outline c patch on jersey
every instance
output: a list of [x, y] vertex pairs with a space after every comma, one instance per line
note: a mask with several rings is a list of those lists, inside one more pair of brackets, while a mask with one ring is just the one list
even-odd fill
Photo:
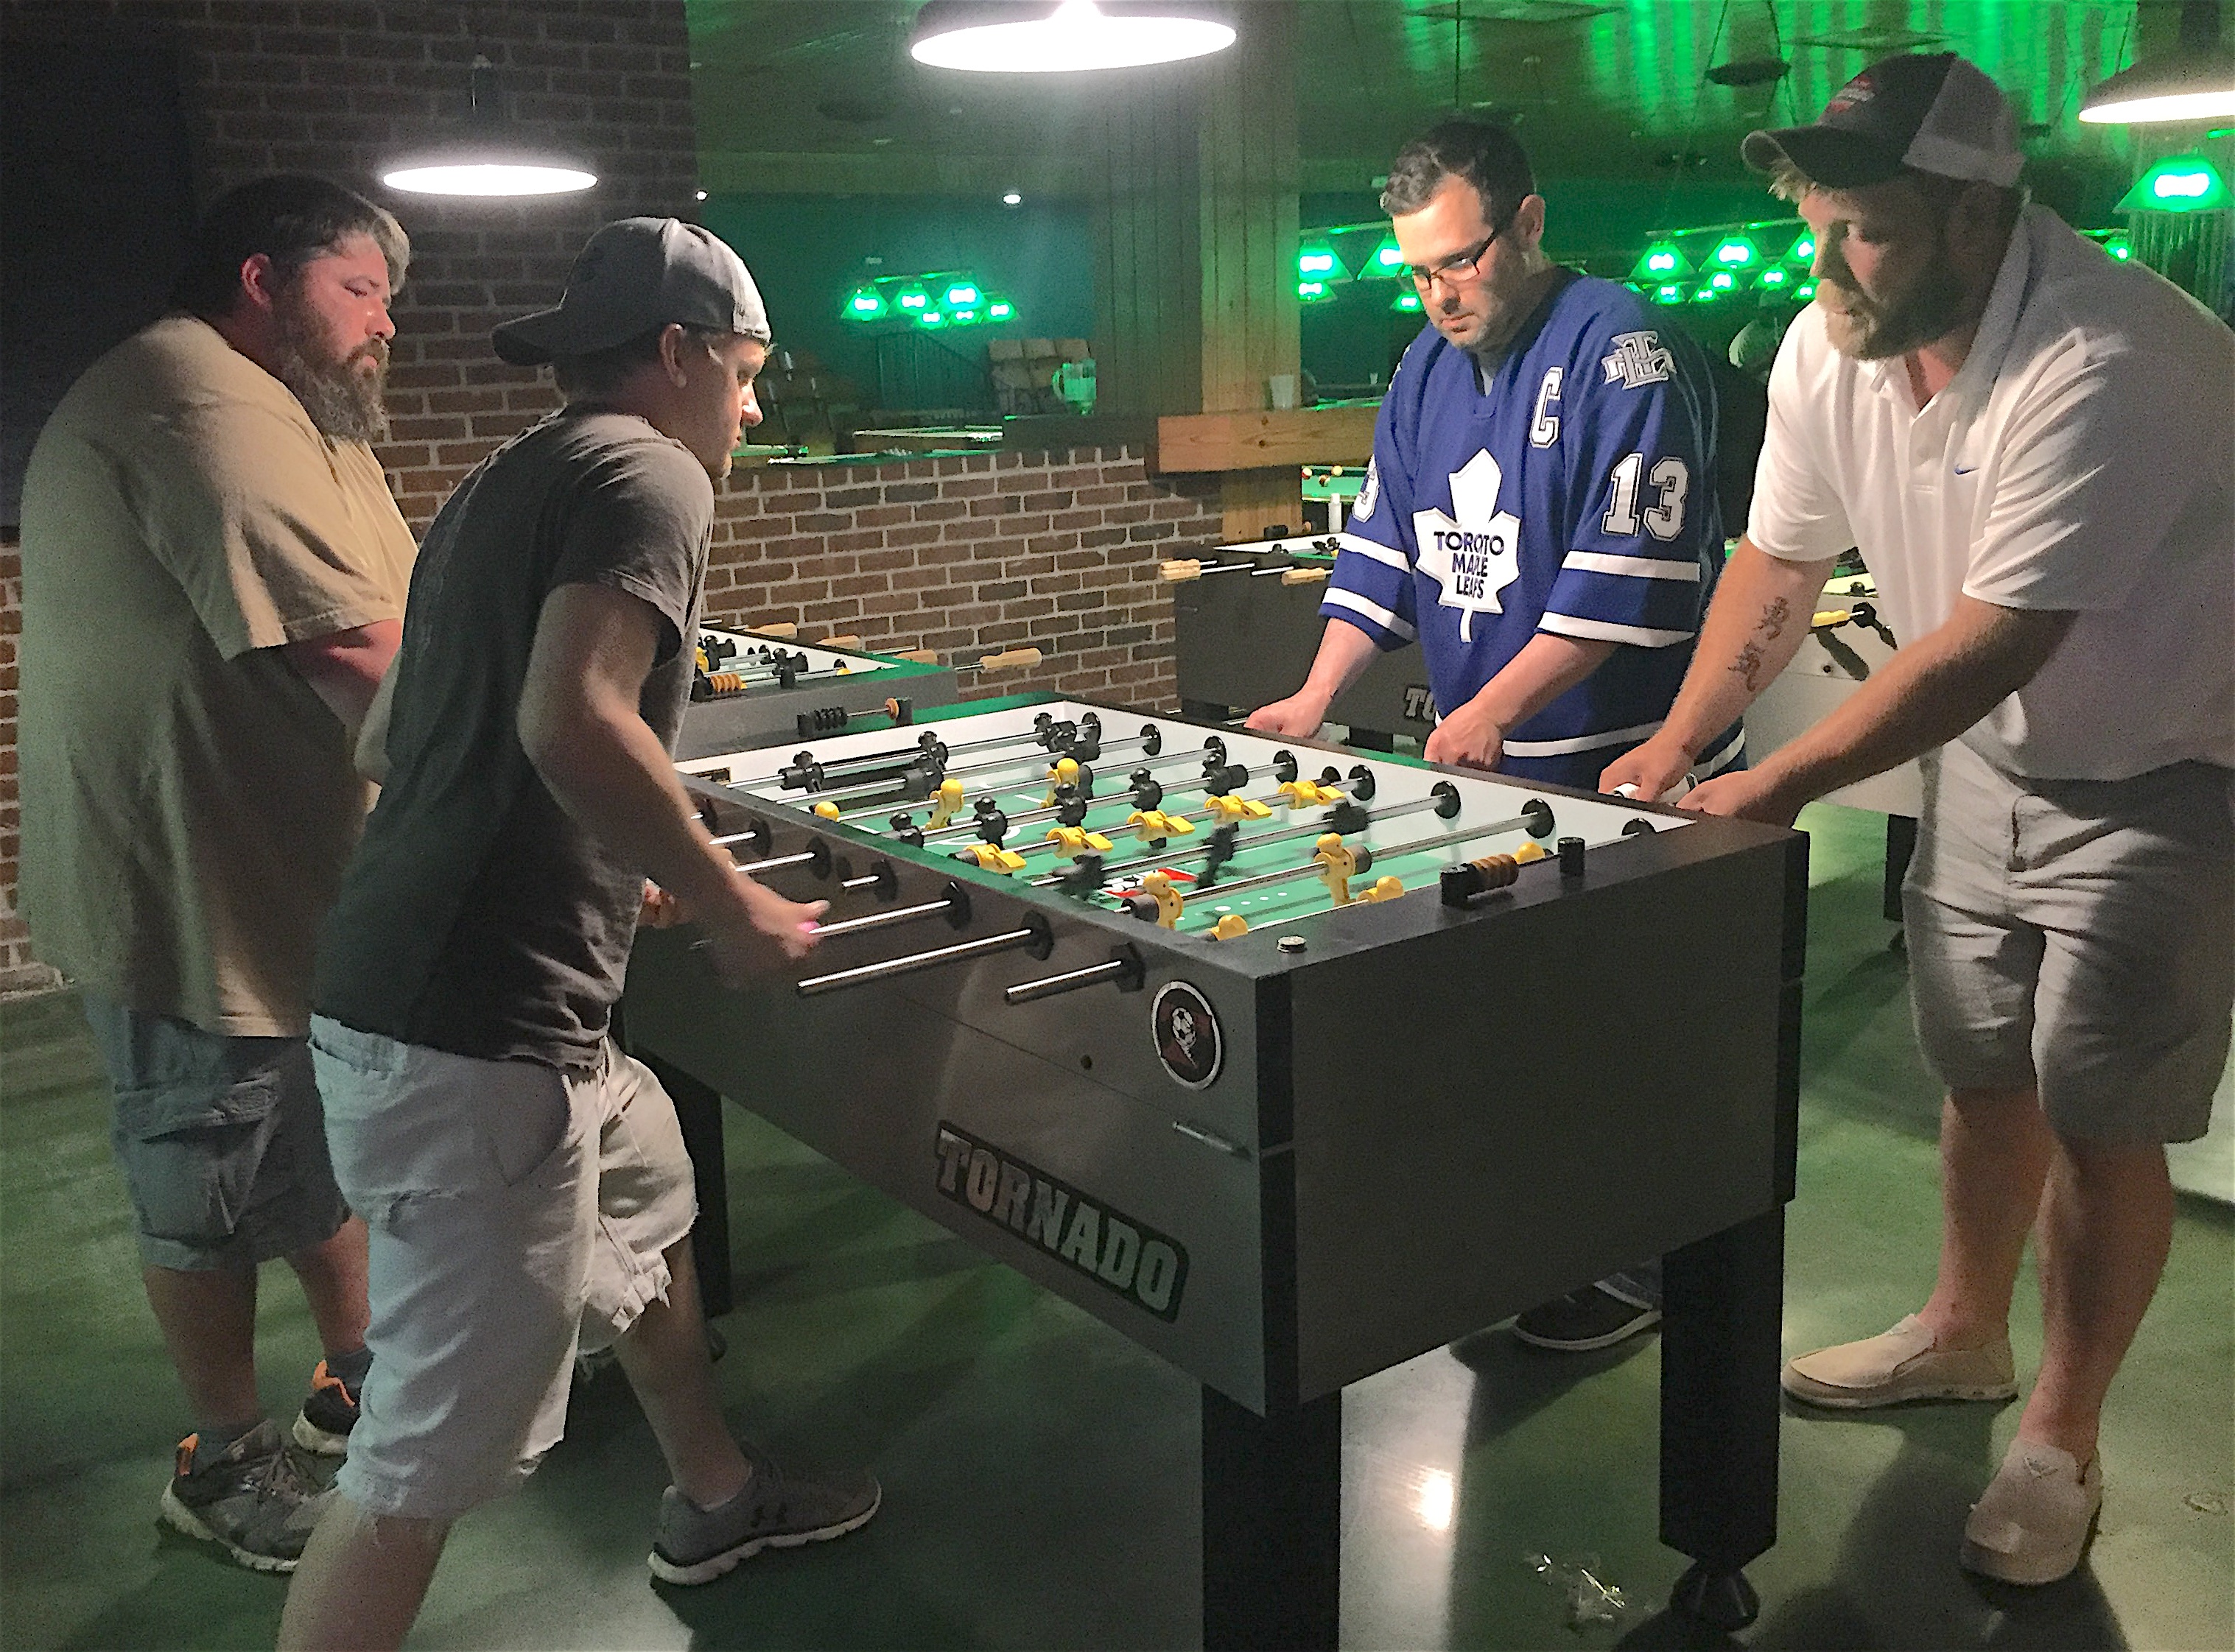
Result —
[[1370, 458], [1367, 469], [1351, 514], [1353, 520], [1360, 521], [1369, 518], [1379, 502], [1380, 486], [1377, 461]]
[[1439, 585], [1439, 605], [1461, 610], [1459, 633], [1462, 642], [1471, 642], [1471, 619], [1476, 613], [1503, 613], [1500, 593], [1517, 577], [1519, 521], [1497, 506], [1503, 475], [1495, 457], [1482, 449], [1449, 478], [1449, 487], [1456, 519], [1440, 510], [1417, 511], [1413, 516], [1418, 568]]

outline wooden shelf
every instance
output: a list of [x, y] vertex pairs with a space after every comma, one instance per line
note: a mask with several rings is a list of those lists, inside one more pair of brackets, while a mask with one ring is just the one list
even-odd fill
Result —
[[1157, 469], [1162, 472], [1221, 472], [1316, 464], [1363, 465], [1371, 457], [1376, 406], [1346, 406], [1274, 411], [1212, 413], [1167, 416], [1158, 419]]

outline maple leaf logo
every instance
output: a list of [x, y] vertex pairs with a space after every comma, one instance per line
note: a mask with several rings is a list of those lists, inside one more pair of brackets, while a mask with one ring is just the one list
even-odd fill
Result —
[[1484, 449], [1449, 478], [1455, 519], [1439, 510], [1417, 511], [1413, 516], [1419, 567], [1441, 587], [1438, 605], [1460, 609], [1460, 640], [1471, 643], [1471, 619], [1476, 613], [1503, 613], [1500, 593], [1517, 577], [1518, 519], [1497, 508], [1503, 473], [1491, 454]]

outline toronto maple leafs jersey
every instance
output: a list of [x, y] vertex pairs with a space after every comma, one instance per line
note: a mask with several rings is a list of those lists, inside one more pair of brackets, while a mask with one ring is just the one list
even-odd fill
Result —
[[[1542, 301], [1502, 359], [1486, 371], [1430, 327], [1406, 351], [1380, 410], [1370, 469], [1347, 527], [1320, 613], [1361, 628], [1386, 650], [1419, 641], [1436, 705], [1446, 711], [1470, 701], [1538, 631], [1622, 644], [1592, 676], [1509, 732], [1503, 769], [1529, 777], [1590, 787], [1607, 763], [1661, 726], [1682, 681], [1722, 554], [1723, 534], [1714, 492], [1714, 402], [1700, 349], [1620, 284], [1576, 275]], [[1736, 753], [1734, 729], [1704, 752], [1701, 769], [1724, 766]]]

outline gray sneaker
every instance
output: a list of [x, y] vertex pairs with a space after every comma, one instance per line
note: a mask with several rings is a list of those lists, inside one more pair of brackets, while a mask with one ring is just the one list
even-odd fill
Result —
[[257, 1571], [291, 1574], [331, 1492], [315, 1485], [275, 1425], [267, 1419], [218, 1454], [201, 1453], [196, 1434], [179, 1443], [175, 1475], [162, 1494], [159, 1511], [165, 1523], [192, 1538], [220, 1544], [237, 1564]]
[[789, 1477], [757, 1451], [746, 1448], [755, 1474], [745, 1488], [726, 1503], [707, 1511], [697, 1507], [671, 1486], [664, 1492], [649, 1565], [655, 1577], [672, 1584], [701, 1584], [724, 1575], [764, 1548], [796, 1546], [837, 1537], [868, 1523], [881, 1505], [881, 1487], [865, 1472], [836, 1474], [816, 1481]]

